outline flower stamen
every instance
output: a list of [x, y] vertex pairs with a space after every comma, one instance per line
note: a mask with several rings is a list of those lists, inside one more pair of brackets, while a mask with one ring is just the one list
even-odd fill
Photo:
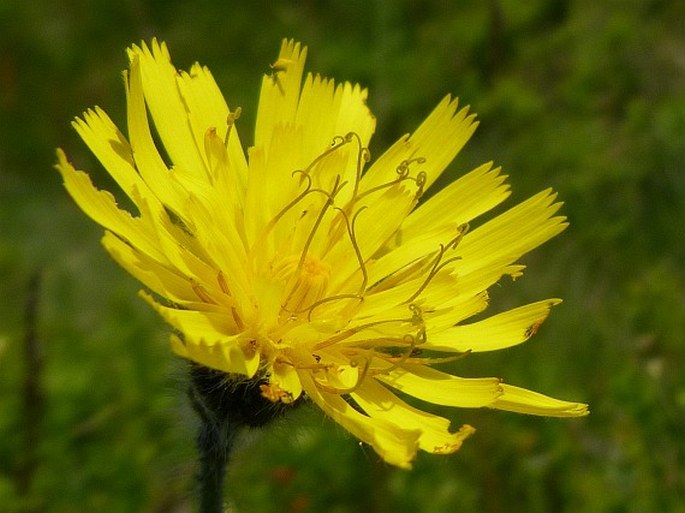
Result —
[[190, 282], [192, 288], [195, 293], [202, 302], [216, 305], [217, 303], [204, 287], [195, 280], [191, 279]]
[[225, 277], [222, 271], [219, 271], [217, 275], [217, 282], [222, 292], [223, 292], [227, 295], [231, 296], [230, 290], [227, 283], [225, 279]]
[[[367, 376], [371, 363], [371, 358], [364, 358], [364, 365], [360, 372], [358, 372], [357, 380], [353, 386], [346, 388], [339, 388], [331, 385], [316, 381], [317, 386], [321, 389], [333, 394], [342, 395], [350, 394], [357, 390]], [[350, 367], [355, 368], [359, 366], [359, 361], [353, 358], [350, 362]]]
[[405, 181], [413, 181], [417, 187], [417, 190], [415, 194], [415, 201], [423, 194], [423, 188], [425, 185], [427, 179], [427, 175], [424, 170], [417, 172], [416, 176], [410, 176], [411, 165], [415, 163], [422, 164], [426, 162], [426, 159], [422, 157], [417, 157], [412, 159], [404, 160], [396, 167], [397, 178], [388, 182], [373, 187], [355, 196], [355, 202], [371, 194], [391, 187], [399, 184]]
[[328, 197], [317, 217], [305, 243], [303, 247], [298, 265], [298, 270], [301, 269], [315, 235], [327, 211], [334, 203], [334, 198], [344, 186], [347, 182], [340, 183], [341, 176], [337, 174], [334, 184], [332, 192], [328, 192], [321, 189], [312, 189], [312, 191], [320, 192]]
[[358, 190], [364, 164], [369, 162], [371, 158], [371, 154], [367, 147], [363, 147], [361, 138], [357, 132], [352, 131], [347, 133], [345, 137], [346, 141], [350, 142], [351, 140], [355, 140], [357, 144], [357, 155], [356, 174], [353, 192], [353, 198], [358, 197]]
[[309, 174], [314, 167], [324, 159], [331, 154], [343, 146], [347, 144], [351, 141], [344, 137], [339, 135], [337, 135], [332, 138], [331, 146], [318, 156], [305, 168], [304, 173]]
[[457, 256], [442, 260], [447, 251], [456, 249], [459, 243], [468, 230], [468, 224], [463, 224], [458, 227], [458, 234], [450, 241], [446, 245], [440, 244], [440, 248], [434, 262], [432, 267], [424, 281], [418, 289], [404, 303], [409, 303], [418, 298], [437, 274], [448, 265], [462, 258]]
[[[423, 320], [417, 321], [417, 313], [414, 311], [415, 305], [411, 304], [409, 308], [411, 309], [413, 313], [411, 318], [389, 319], [385, 319], [377, 321], [373, 321], [340, 331], [333, 336], [320, 342], [314, 346], [313, 350], [319, 350], [336, 344], [356, 334], [369, 329], [383, 325], [408, 323], [414, 325]], [[375, 339], [365, 339], [364, 342], [372, 341], [376, 342], [389, 340], [388, 336]]]
[[291, 274], [287, 287], [288, 293], [281, 306], [282, 313], [287, 314], [286, 318], [292, 320], [292, 314], [298, 312], [307, 311], [310, 305], [318, 300], [324, 295], [328, 285], [330, 274], [330, 267], [326, 263], [315, 257], [309, 257], [301, 264], [299, 264]]

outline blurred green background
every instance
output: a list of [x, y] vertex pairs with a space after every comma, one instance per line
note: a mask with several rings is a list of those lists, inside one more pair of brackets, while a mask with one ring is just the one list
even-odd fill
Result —
[[194, 468], [194, 419], [185, 397], [185, 366], [167, 350], [167, 328], [136, 295], [139, 285], [111, 261], [99, 245], [101, 231], [72, 204], [52, 166], [57, 145], [105, 186], [112, 185], [68, 124], [87, 107], [98, 104], [124, 129], [125, 101], [120, 72], [126, 66], [125, 47], [153, 36], [168, 41], [176, 66], [187, 69], [196, 59], [211, 68], [230, 105], [244, 108], [238, 127], [249, 144], [261, 76], [274, 60], [282, 37], [295, 37], [310, 46], [308, 69], [370, 87], [369, 104], [380, 122], [370, 151], [376, 156], [399, 135], [412, 130], [445, 94], [452, 91], [480, 115], [480, 129], [447, 172], [449, 180], [484, 161], [495, 160], [510, 176], [516, 202], [550, 185], [558, 190], [572, 227], [524, 260], [530, 269], [514, 286], [507, 281], [493, 291], [493, 310], [548, 297], [564, 297], [536, 337], [521, 347], [459, 360], [451, 370], [466, 376], [491, 375], [553, 395], [591, 403], [592, 415], [580, 420], [541, 419], [489, 411], [432, 409], [479, 430], [460, 452], [447, 458], [421, 454], [411, 473], [390, 468], [312, 408], [302, 407], [278, 424], [251, 435], [239, 448], [230, 475], [231, 496], [237, 512], [426, 512], [539, 512], [640, 513], [685, 512], [685, 392], [683, 335], [685, 327], [685, 2], [649, 0], [468, 1], [428, 0], [261, 1], [61, 0], [0, 1], [0, 509], [4, 512], [190, 512]]

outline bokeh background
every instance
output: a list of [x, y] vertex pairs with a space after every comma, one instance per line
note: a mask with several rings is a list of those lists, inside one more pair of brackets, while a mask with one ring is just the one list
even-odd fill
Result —
[[550, 185], [559, 191], [571, 228], [524, 259], [529, 271], [513, 285], [508, 280], [493, 290], [493, 310], [549, 297], [565, 298], [535, 337], [521, 347], [459, 360], [451, 370], [465, 376], [492, 375], [556, 396], [590, 402], [593, 414], [581, 420], [540, 419], [493, 411], [433, 410], [479, 429], [458, 454], [447, 457], [420, 455], [411, 473], [390, 468], [312, 408], [302, 407], [278, 424], [252, 434], [240, 445], [228, 480], [235, 512], [408, 512], [538, 512], [639, 513], [685, 512], [685, 379], [683, 374], [685, 318], [685, 2], [650, 0], [517, 0], [464, 1], [432, 0], [256, 1], [252, 2], [149, 0], [3, 0], [0, 4], [0, 509], [4, 512], [190, 512], [194, 469], [194, 419], [185, 396], [185, 366], [167, 350], [167, 328], [136, 295], [139, 286], [109, 259], [98, 243], [102, 231], [86, 218], [65, 194], [53, 165], [55, 147], [61, 146], [104, 187], [112, 184], [69, 126], [70, 120], [91, 105], [100, 105], [124, 128], [125, 100], [120, 71], [126, 67], [125, 46], [155, 36], [168, 42], [176, 66], [187, 69], [196, 59], [210, 67], [232, 107], [243, 106], [238, 128], [249, 142], [261, 76], [275, 58], [282, 37], [296, 37], [311, 48], [308, 69], [366, 85], [379, 124], [370, 152], [376, 156], [397, 137], [415, 128], [445, 93], [453, 92], [480, 114], [481, 127], [447, 172], [449, 180], [489, 159], [505, 167], [515, 192], [509, 206]]

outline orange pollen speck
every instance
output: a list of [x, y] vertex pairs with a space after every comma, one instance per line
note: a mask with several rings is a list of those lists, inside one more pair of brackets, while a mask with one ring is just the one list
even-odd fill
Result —
[[284, 390], [277, 385], [269, 384], [260, 384], [261, 396], [274, 403], [281, 402], [285, 403], [289, 403], [293, 402], [293, 398], [292, 394]]

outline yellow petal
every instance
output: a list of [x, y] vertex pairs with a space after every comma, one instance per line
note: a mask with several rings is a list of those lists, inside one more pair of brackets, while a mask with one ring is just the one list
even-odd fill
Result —
[[232, 178], [242, 184], [244, 189], [247, 176], [247, 164], [239, 137], [237, 128], [229, 117], [230, 113], [228, 106], [209, 69], [196, 63], [191, 68], [189, 73], [181, 72], [178, 78], [178, 86], [187, 109], [188, 119], [194, 134], [195, 141], [199, 145], [204, 139], [208, 129], [213, 128], [221, 140], [225, 140], [230, 121], [231, 132], [228, 141], [228, 156], [235, 174]]
[[561, 203], [555, 203], [556, 195], [549, 189], [532, 197], [466, 234], [454, 253], [461, 257], [453, 266], [461, 276], [476, 271], [480, 272], [485, 268], [492, 266], [504, 266], [512, 263], [522, 255], [550, 239], [565, 229], [568, 224], [565, 217], [554, 215], [561, 206]]
[[60, 148], [57, 152], [58, 162], [56, 167], [63, 177], [65, 187], [74, 200], [84, 212], [96, 222], [125, 239], [132, 245], [156, 259], [164, 258], [156, 246], [154, 236], [140, 218], [134, 218], [129, 213], [118, 208], [115, 199], [109, 192], [96, 189], [87, 174], [81, 171], [77, 171], [68, 161], [63, 151]]
[[136, 166], [147, 185], [153, 192], [162, 204], [169, 208], [187, 224], [192, 226], [192, 222], [187, 215], [183, 214], [183, 208], [186, 198], [186, 193], [174, 182], [170, 180], [171, 172], [161, 157], [151, 135], [143, 89], [140, 58], [135, 55], [131, 57], [130, 72], [124, 74], [125, 80], [127, 100], [127, 121], [129, 137]]
[[294, 121], [300, 94], [300, 86], [307, 52], [307, 48], [292, 40], [283, 40], [280, 52], [277, 61], [272, 67], [272, 73], [263, 77], [256, 122], [255, 137], [255, 146], [262, 146], [268, 155], [271, 135], [277, 124]]
[[420, 449], [428, 452], [445, 454], [454, 452], [460, 448], [463, 441], [475, 431], [471, 426], [465, 425], [454, 434], [449, 431], [450, 424], [449, 420], [417, 409], [409, 405], [384, 387], [373, 380], [366, 380], [351, 396], [358, 405], [368, 414], [374, 418], [387, 420], [405, 429], [416, 430], [420, 431], [419, 442]]
[[357, 276], [357, 281], [352, 288], [358, 288], [361, 277], [359, 270], [360, 266], [357, 251], [364, 261], [372, 257], [378, 250], [395, 232], [415, 204], [416, 200], [414, 193], [401, 186], [394, 186], [364, 202], [364, 208], [356, 218], [355, 227], [356, 248], [348, 239], [343, 243], [337, 244], [326, 258], [332, 262], [340, 262], [336, 272], [332, 277], [330, 285], [332, 290], [338, 290], [341, 284], [349, 282], [351, 276]]
[[423, 158], [427, 160], [416, 168], [426, 172], [426, 188], [430, 186], [440, 175], [475, 131], [476, 126], [475, 115], [468, 115], [468, 106], [457, 111], [458, 101], [446, 96], [411, 136], [404, 136], [398, 141], [372, 165], [362, 180], [361, 190], [364, 191], [395, 179], [398, 166], [404, 161], [416, 158]]
[[195, 298], [197, 294], [193, 291], [190, 281], [186, 278], [180, 275], [176, 269], [171, 269], [137, 250], [108, 230], [102, 240], [103, 245], [113, 258], [132, 275], [147, 287], [157, 294], [174, 302], [188, 301]]
[[298, 373], [292, 364], [278, 362], [274, 362], [270, 375], [269, 382], [277, 386], [288, 394], [287, 399], [283, 402], [293, 402], [301, 395], [303, 388]]
[[208, 345], [202, 342], [194, 344], [183, 341], [177, 335], [171, 335], [170, 340], [172, 350], [179, 356], [210, 368], [228, 373], [240, 374], [251, 378], [255, 375], [260, 363], [260, 353], [252, 350], [248, 347], [228, 342], [212, 345]]
[[148, 293], [141, 292], [141, 296], [170, 324], [183, 334], [183, 340], [177, 337], [172, 337], [171, 341], [173, 350], [179, 355], [211, 368], [227, 372], [243, 374], [250, 378], [254, 376], [259, 366], [260, 354], [252, 340], [247, 334], [239, 332], [230, 311], [202, 311], [185, 309], [181, 310], [164, 306], [155, 301]]
[[[349, 134], [353, 134], [360, 139], [355, 138], [334, 153], [346, 153], [343, 165], [336, 166], [335, 172], [341, 176], [341, 183], [346, 181], [351, 185], [338, 196], [338, 201], [343, 204], [350, 199], [356, 182], [361, 171], [359, 167], [362, 148], [367, 147], [375, 128], [375, 119], [366, 105], [367, 91], [359, 86], [348, 83], [335, 85], [333, 81], [309, 74], [303, 86], [295, 121], [303, 130], [303, 152], [304, 166], [308, 165], [328, 148], [336, 137], [345, 137]], [[325, 116], [320, 115], [325, 112]]]
[[377, 258], [369, 262], [367, 268], [369, 276], [369, 284], [373, 286], [383, 282], [382, 288], [388, 288], [389, 283], [402, 282], [405, 276], [413, 277], [423, 268], [430, 267], [428, 260], [433, 260], [439, 249], [441, 244], [445, 244], [454, 238], [458, 231], [458, 225], [452, 224], [446, 224], [436, 228], [417, 233], [409, 239], [405, 238], [403, 228], [392, 237], [383, 249], [388, 251], [381, 250]]
[[367, 258], [375, 254], [379, 247], [387, 241], [413, 207], [416, 201], [413, 193], [401, 187], [392, 187], [368, 203], [365, 210], [358, 216], [355, 226], [357, 234], [356, 238], [361, 254]]
[[177, 172], [199, 179], [206, 179], [208, 173], [200, 150], [203, 145], [204, 132], [197, 134], [191, 129], [188, 108], [180, 94], [178, 82], [179, 76], [171, 61], [166, 45], [153, 40], [150, 49], [144, 42], [141, 47], [134, 45], [127, 51], [132, 64], [137, 58], [140, 64], [142, 83], [145, 99], [160, 138]]
[[368, 95], [367, 89], [363, 89], [357, 84], [353, 84], [346, 82], [336, 87], [336, 98], [340, 96], [340, 106], [338, 110], [336, 124], [334, 132], [341, 135], [345, 135], [349, 132], [355, 132], [360, 138], [362, 146], [367, 147], [372, 135], [375, 131], [376, 119], [367, 107], [366, 102]]
[[[344, 365], [337, 365], [325, 370], [325, 380], [327, 385], [329, 385], [341, 393], [355, 389], [359, 384], [360, 380], [363, 376], [364, 370], [360, 368], [358, 364], [353, 365], [349, 364]], [[325, 362], [329, 362], [327, 358]]]
[[426, 313], [425, 320], [427, 333], [436, 333], [449, 328], [484, 311], [488, 305], [489, 297], [487, 291], [479, 290], [479, 293], [471, 293], [460, 295], [452, 301], [445, 305], [445, 308], [434, 312]]
[[[251, 148], [248, 181], [245, 202], [245, 220], [249, 240], [253, 243], [266, 241], [274, 243], [274, 235], [279, 232], [278, 227], [283, 226], [287, 229], [292, 229], [292, 219], [279, 221], [275, 231], [271, 225], [269, 234], [262, 231], [277, 214], [301, 192], [301, 177], [292, 173], [297, 169], [302, 169], [305, 165], [302, 156], [302, 132], [301, 128], [291, 124], [280, 124], [274, 127], [270, 141], [270, 151], [266, 152], [262, 146]], [[261, 247], [260, 251], [267, 250], [270, 254], [274, 249]], [[296, 209], [292, 209], [290, 214], [297, 214]], [[270, 184], [269, 188], [264, 186]]]
[[502, 387], [504, 393], [492, 404], [488, 407], [512, 412], [543, 416], [558, 417], [577, 417], [586, 415], [590, 412], [586, 404], [565, 401], [553, 398], [536, 392], [510, 385], [503, 384]]
[[[229, 150], [226, 149], [224, 140], [221, 139], [216, 130], [210, 128], [206, 131], [204, 146], [209, 169], [212, 175], [214, 196], [221, 198], [225, 211], [224, 216], [227, 222], [234, 224], [235, 229], [242, 231], [242, 213], [247, 177], [247, 169], [241, 170], [240, 168], [245, 165], [242, 150], [238, 150], [241, 156], [237, 158], [231, 154], [229, 142]], [[236, 164], [236, 160], [243, 161]]]
[[243, 336], [240, 331], [230, 310], [224, 307], [216, 306], [214, 311], [201, 311], [168, 307], [159, 303], [151, 296], [144, 291], [139, 294], [170, 324], [181, 332], [185, 334], [188, 340], [197, 342], [203, 340], [208, 345], [216, 345], [225, 340], [232, 339], [238, 336]]
[[525, 341], [536, 332], [542, 322], [547, 318], [550, 308], [560, 303], [559, 299], [552, 299], [534, 303], [513, 309], [474, 323], [456, 326], [436, 332], [427, 329], [427, 341], [421, 348], [441, 351], [474, 352], [490, 351], [510, 347]]
[[187, 254], [192, 258], [202, 260], [207, 272], [207, 280], [214, 281], [219, 269], [229, 269], [234, 270], [225, 278], [231, 282], [244, 279], [244, 273], [237, 271], [245, 268], [245, 249], [239, 233], [227, 219], [225, 209], [221, 208], [220, 200], [209, 190], [205, 189], [200, 197], [193, 193], [187, 192], [183, 208], [185, 212], [191, 212], [194, 224], [191, 235], [175, 233], [171, 234], [171, 242], [176, 244], [181, 251], [177, 251], [183, 259]]
[[[500, 174], [501, 168], [492, 168], [492, 162], [482, 165], [451, 183], [421, 205], [407, 217], [402, 226], [400, 235], [403, 245], [409, 243], [416, 237], [420, 237], [424, 234], [438, 231], [442, 227], [447, 225], [455, 228], [463, 224], [468, 223], [484, 213], [489, 211], [505, 200], [510, 194], [509, 185], [505, 183], [506, 176]], [[441, 242], [445, 243], [445, 239], [432, 242], [424, 241], [427, 248], [434, 247]]]
[[135, 194], [143, 195], [150, 201], [152, 199], [148, 188], [136, 170], [131, 147], [126, 139], [103, 110], [96, 107], [95, 109], [86, 111], [82, 120], [78, 118], [71, 124], [100, 162], [119, 185], [129, 198], [135, 201]]
[[368, 322], [368, 319], [372, 319], [386, 316], [386, 313], [399, 306], [403, 311], [401, 317], [407, 317], [408, 307], [406, 302], [420, 286], [423, 279], [420, 278], [409, 281], [401, 281], [386, 289], [376, 292], [373, 288], [368, 294], [364, 296], [364, 300], [359, 306], [356, 317], [362, 322]]
[[500, 380], [496, 378], [461, 378], [421, 365], [405, 365], [404, 368], [399, 368], [386, 375], [381, 374], [374, 376], [380, 381], [397, 389], [402, 392], [428, 402], [447, 406], [464, 407], [481, 407], [493, 404], [502, 393]]
[[371, 418], [358, 412], [339, 395], [325, 392], [320, 390], [309, 373], [301, 373], [303, 387], [309, 398], [329, 416], [359, 439], [368, 444], [388, 463], [403, 468], [410, 468], [417, 451], [420, 432], [416, 430], [404, 429], [386, 420]]

